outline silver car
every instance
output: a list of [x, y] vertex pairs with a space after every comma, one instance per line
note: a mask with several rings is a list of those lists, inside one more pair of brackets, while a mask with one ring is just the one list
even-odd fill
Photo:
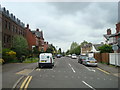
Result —
[[97, 66], [97, 60], [95, 58], [91, 57], [86, 57], [85, 61], [84, 59], [83, 62], [84, 65], [93, 66]]

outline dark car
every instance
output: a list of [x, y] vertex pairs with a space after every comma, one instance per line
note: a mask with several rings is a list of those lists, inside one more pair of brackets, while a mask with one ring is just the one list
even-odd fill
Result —
[[78, 58], [78, 63], [82, 64], [84, 60], [85, 60], [87, 56], [85, 55], [79, 55]]
[[58, 53], [57, 58], [61, 58], [61, 54], [59, 54]]

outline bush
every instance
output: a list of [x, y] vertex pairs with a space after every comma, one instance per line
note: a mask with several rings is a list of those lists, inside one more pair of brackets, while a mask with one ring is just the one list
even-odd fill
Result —
[[12, 61], [16, 61], [16, 52], [13, 51], [7, 48], [4, 48], [2, 51], [2, 58], [3, 58], [5, 63], [12, 62]]

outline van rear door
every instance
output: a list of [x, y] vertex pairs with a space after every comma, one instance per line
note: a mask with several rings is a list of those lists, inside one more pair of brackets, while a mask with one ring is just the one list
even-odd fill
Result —
[[41, 54], [40, 57], [40, 63], [51, 63], [50, 58], [50, 56], [45, 54]]

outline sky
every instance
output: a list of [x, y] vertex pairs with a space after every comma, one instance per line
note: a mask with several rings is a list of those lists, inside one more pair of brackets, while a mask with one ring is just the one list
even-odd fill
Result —
[[104, 34], [106, 34], [106, 30], [111, 27], [112, 33], [115, 33], [115, 29], [116, 27], [115, 25], [118, 21], [118, 3], [116, 2], [2, 2], [1, 5], [1, 7], [6, 7], [7, 11], [8, 9], [10, 13], [12, 13], [23, 22], [26, 24], [29, 24], [31, 30], [36, 30], [34, 29], [38, 28], [43, 31], [45, 41], [48, 41], [49, 43], [54, 45], [57, 49], [61, 47], [62, 51], [66, 51], [69, 49], [72, 42], [76, 42], [79, 44], [85, 40], [94, 44], [98, 44], [104, 41], [103, 33]]

